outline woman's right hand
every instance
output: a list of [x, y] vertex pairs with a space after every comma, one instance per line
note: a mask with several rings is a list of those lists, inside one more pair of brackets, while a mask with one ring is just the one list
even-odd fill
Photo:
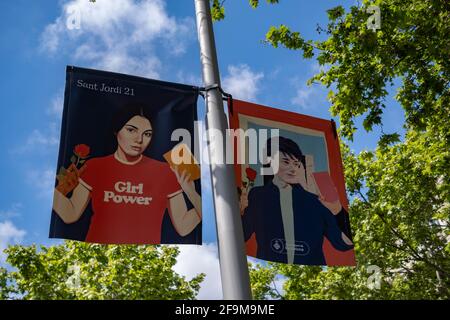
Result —
[[72, 163], [66, 171], [64, 177], [59, 180], [56, 189], [64, 195], [66, 195], [76, 188], [79, 183], [79, 177], [84, 170], [86, 165], [84, 166], [79, 170], [76, 167], [76, 166]]

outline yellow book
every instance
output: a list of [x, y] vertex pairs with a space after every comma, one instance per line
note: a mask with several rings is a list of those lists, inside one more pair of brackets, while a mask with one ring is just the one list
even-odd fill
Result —
[[201, 172], [200, 167], [197, 161], [186, 144], [182, 143], [177, 145], [171, 150], [167, 152], [163, 156], [164, 158], [175, 171], [176, 169], [180, 175], [184, 171], [188, 174], [190, 174], [190, 180], [195, 181], [201, 177]]

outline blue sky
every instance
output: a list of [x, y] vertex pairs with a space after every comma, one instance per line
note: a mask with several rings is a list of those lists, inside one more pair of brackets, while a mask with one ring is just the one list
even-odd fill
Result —
[[[52, 245], [59, 242], [48, 238], [54, 172], [56, 165], [66, 64], [139, 75], [169, 81], [201, 85], [201, 72], [193, 0], [98, 0], [95, 5], [86, 0], [35, 1], [28, 0], [0, 1], [0, 40], [2, 44], [0, 59], [2, 74], [0, 81], [1, 111], [0, 140], [4, 155], [0, 158], [1, 175], [0, 192], [0, 249], [11, 243]], [[262, 1], [259, 10], [254, 10], [244, 1], [226, 1], [226, 19], [214, 25], [221, 75], [224, 88], [238, 98], [278, 108], [329, 119], [329, 103], [326, 99], [327, 90], [318, 86], [306, 87], [306, 80], [319, 69], [315, 60], [303, 60], [299, 52], [273, 48], [261, 42], [270, 25], [286, 24], [309, 38], [317, 39], [316, 25], [326, 26], [326, 9], [341, 4], [347, 7], [356, 2], [323, 0], [311, 1], [284, 0], [278, 5], [269, 5]], [[212, 268], [208, 269], [210, 277], [202, 292], [203, 297], [220, 297], [215, 243], [215, 230], [210, 187], [203, 185], [204, 241], [210, 244], [202, 248], [185, 248], [181, 254], [190, 257], [195, 254]], [[387, 102], [389, 112], [384, 115], [384, 131], [388, 133], [395, 131], [402, 132], [403, 113], [399, 105], [390, 97]], [[380, 131], [378, 128], [370, 135], [361, 130], [356, 135], [351, 147], [356, 151], [374, 148]], [[70, 30], [65, 26], [68, 15], [74, 7], [80, 10], [80, 29]], [[199, 271], [194, 264], [187, 262], [177, 267], [179, 271], [189, 276]], [[204, 104], [199, 102], [199, 116], [204, 116]], [[208, 177], [207, 168], [203, 167], [203, 176]]]

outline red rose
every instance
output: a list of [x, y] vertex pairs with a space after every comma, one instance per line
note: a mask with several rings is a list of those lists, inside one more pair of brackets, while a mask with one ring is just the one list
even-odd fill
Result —
[[256, 171], [251, 168], [246, 168], [246, 173], [247, 177], [249, 180], [250, 181], [254, 181], [256, 177], [257, 173]]
[[74, 149], [74, 153], [79, 157], [81, 158], [85, 158], [89, 155], [90, 151], [90, 147], [89, 146], [84, 144], [79, 144], [81, 145], [76, 145]]

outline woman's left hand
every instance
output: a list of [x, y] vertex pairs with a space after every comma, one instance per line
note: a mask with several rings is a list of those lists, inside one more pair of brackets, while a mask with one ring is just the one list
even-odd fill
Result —
[[188, 196], [194, 193], [196, 193], [194, 182], [190, 179], [190, 174], [186, 173], [186, 171], [184, 171], [180, 174], [177, 169], [173, 170], [180, 185], [182, 189]]
[[186, 171], [184, 171], [180, 174], [178, 171], [178, 166], [171, 170], [173, 170], [180, 185], [183, 191], [187, 196], [194, 207], [197, 214], [201, 221], [202, 215], [202, 203], [200, 195], [196, 192], [194, 181], [190, 179], [190, 174], [186, 173]]

